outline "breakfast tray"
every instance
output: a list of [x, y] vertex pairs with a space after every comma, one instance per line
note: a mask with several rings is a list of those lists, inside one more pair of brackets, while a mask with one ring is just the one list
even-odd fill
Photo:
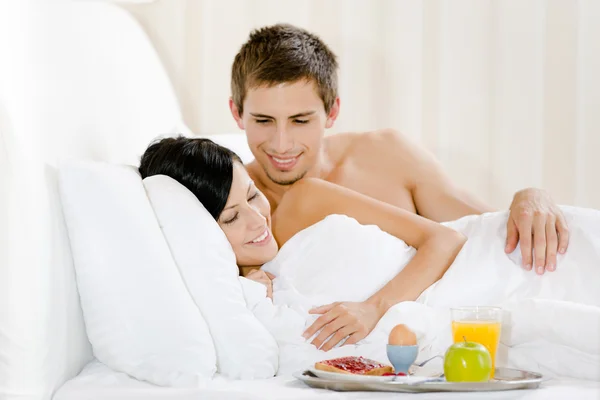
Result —
[[464, 392], [499, 391], [538, 388], [542, 381], [542, 375], [537, 373], [514, 369], [504, 368], [495, 368], [495, 378], [488, 382], [461, 382], [429, 381], [417, 383], [411, 383], [394, 381], [378, 382], [370, 382], [319, 378], [310, 371], [306, 370], [295, 373], [294, 377], [311, 387], [339, 391], [376, 391], [416, 393], [429, 392]]

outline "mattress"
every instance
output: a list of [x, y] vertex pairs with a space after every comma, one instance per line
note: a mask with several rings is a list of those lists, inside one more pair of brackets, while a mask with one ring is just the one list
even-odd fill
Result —
[[103, 400], [162, 399], [177, 400], [222, 399], [232, 400], [239, 399], [276, 399], [280, 400], [303, 399], [394, 399], [409, 398], [421, 400], [432, 399], [499, 399], [539, 400], [572, 398], [581, 399], [600, 399], [600, 382], [576, 380], [546, 380], [538, 389], [532, 390], [480, 393], [431, 393], [419, 394], [360, 392], [337, 392], [311, 388], [292, 377], [277, 377], [266, 380], [240, 381], [231, 381], [221, 377], [217, 377], [203, 388], [189, 389], [163, 388], [135, 380], [122, 373], [115, 372], [97, 361], [91, 361], [78, 376], [64, 384], [55, 394], [52, 400]]

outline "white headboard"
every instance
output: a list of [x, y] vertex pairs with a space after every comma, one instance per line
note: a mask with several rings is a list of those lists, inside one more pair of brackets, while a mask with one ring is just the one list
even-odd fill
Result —
[[64, 381], [76, 375], [91, 357], [91, 349], [85, 333], [68, 242], [57, 191], [55, 169], [60, 160], [78, 158], [137, 164], [139, 157], [151, 140], [160, 135], [169, 134], [182, 127], [179, 107], [167, 75], [144, 32], [126, 12], [113, 5], [93, 1], [65, 2], [36, 2], [35, 9], [24, 6], [8, 9], [0, 5], [0, 161], [0, 263], [0, 399], [48, 399]]

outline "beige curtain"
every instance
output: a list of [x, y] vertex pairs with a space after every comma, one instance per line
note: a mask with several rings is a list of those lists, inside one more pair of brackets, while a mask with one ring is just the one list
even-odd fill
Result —
[[263, 0], [159, 0], [150, 4], [125, 6], [142, 22], [162, 56], [172, 78], [188, 124], [198, 133], [222, 133], [236, 130], [227, 107], [230, 67], [234, 56], [252, 28], [279, 22], [289, 22], [309, 29], [320, 35], [340, 57], [342, 113], [332, 132], [393, 127], [421, 141], [437, 155], [456, 182], [498, 208], [507, 208], [515, 190], [529, 186], [547, 188], [559, 203], [600, 208], [600, 121], [600, 0], [315, 0], [299, 1]]

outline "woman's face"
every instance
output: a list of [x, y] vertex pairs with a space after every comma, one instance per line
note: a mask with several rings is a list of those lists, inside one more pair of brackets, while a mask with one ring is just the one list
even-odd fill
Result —
[[224, 232], [234, 251], [238, 266], [260, 266], [274, 258], [278, 251], [278, 246], [271, 233], [271, 223], [270, 206], [268, 200], [254, 185], [242, 164], [234, 162], [232, 186], [226, 204], [217, 221]]

